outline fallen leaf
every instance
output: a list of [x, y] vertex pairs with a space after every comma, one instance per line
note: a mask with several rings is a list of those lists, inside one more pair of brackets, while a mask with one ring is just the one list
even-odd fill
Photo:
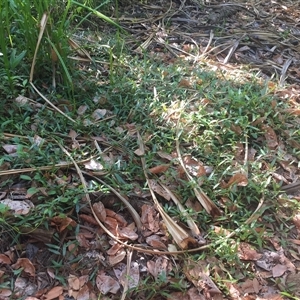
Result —
[[255, 290], [253, 280], [249, 279], [246, 280], [246, 281], [239, 284], [240, 289], [241, 289], [244, 294], [253, 293], [255, 293]]
[[64, 216], [66, 217], [56, 216], [51, 219], [51, 224], [52, 226], [56, 226], [56, 229], [60, 232], [64, 231], [68, 226], [75, 227], [77, 225], [76, 222], [72, 219], [66, 216]]
[[278, 141], [277, 136], [274, 130], [268, 125], [262, 125], [262, 128], [265, 132], [265, 137], [267, 145], [270, 149], [275, 149], [278, 145]]
[[35, 268], [29, 259], [25, 258], [19, 258], [16, 263], [12, 265], [13, 270], [14, 269], [18, 269], [23, 268], [23, 271], [27, 273], [31, 276], [35, 276]]
[[0, 264], [6, 264], [10, 265], [11, 263], [11, 261], [9, 257], [3, 254], [0, 254]]
[[118, 243], [115, 243], [110, 249], [105, 252], [109, 255], [113, 255], [112, 256], [116, 254], [120, 249], [124, 247], [124, 246]]
[[138, 239], [138, 236], [136, 232], [129, 227], [125, 227], [123, 228], [118, 231], [119, 235], [119, 237], [123, 239], [124, 238], [129, 239], [133, 241]]
[[75, 276], [70, 274], [68, 278], [68, 280], [69, 288], [73, 290], [79, 290], [80, 286], [80, 283], [78, 277]]
[[89, 170], [100, 171], [104, 169], [104, 166], [99, 162], [94, 159], [92, 159], [84, 163], [85, 168]]
[[171, 166], [169, 165], [160, 165], [156, 166], [152, 168], [149, 169], [149, 172], [153, 174], [165, 173], [164, 172]]
[[96, 282], [97, 287], [101, 293], [105, 295], [110, 292], [111, 293], [115, 294], [119, 291], [120, 287], [120, 284], [114, 279], [110, 276], [105, 275], [104, 271], [99, 271], [101, 272], [97, 275]]
[[56, 286], [46, 293], [43, 299], [46, 300], [51, 300], [56, 298], [60, 296], [61, 294], [62, 296], [63, 291], [63, 287], [59, 286]]
[[146, 243], [153, 247], [155, 249], [167, 249], [167, 246], [163, 243], [158, 235], [152, 235], [146, 238]]
[[167, 153], [160, 151], [157, 152], [157, 153], [159, 157], [160, 157], [169, 161], [171, 161], [175, 158], [173, 156]]
[[96, 121], [100, 120], [101, 119], [106, 115], [107, 111], [106, 109], [96, 109], [92, 114], [92, 118]]
[[120, 249], [116, 254], [112, 256], [113, 255], [108, 256], [108, 260], [110, 265], [113, 266], [114, 266], [120, 262], [124, 259], [126, 255], [126, 251], [124, 249]]
[[78, 292], [76, 300], [90, 300], [90, 295], [89, 290], [90, 290], [88, 286], [88, 285], [85, 284], [84, 286], [80, 288], [79, 292]]
[[192, 86], [192, 84], [187, 79], [183, 79], [179, 82], [178, 87], [191, 88]]
[[160, 223], [159, 214], [152, 205], [143, 204], [142, 208], [141, 221], [145, 228], [149, 230], [150, 232], [151, 233], [149, 234], [158, 232], [160, 229]]
[[130, 289], [137, 287], [139, 283], [140, 275], [139, 264], [136, 262], [131, 262], [130, 267], [128, 278], [127, 275], [127, 266], [125, 263], [121, 263], [117, 265], [118, 266], [114, 268], [114, 272], [117, 278], [123, 287], [124, 287], [127, 278], [129, 290]]
[[260, 259], [262, 256], [262, 254], [258, 253], [250, 244], [243, 242], [241, 242], [238, 247], [238, 257], [242, 260], [250, 260], [248, 261], [256, 260]]
[[225, 183], [221, 186], [224, 188], [227, 188], [235, 184], [238, 186], [247, 186], [248, 184], [248, 179], [246, 175], [246, 174], [241, 173], [237, 173], [233, 175], [228, 182], [229, 183]]
[[124, 217], [119, 214], [118, 214], [112, 210], [108, 209], [106, 209], [106, 212], [107, 216], [113, 218], [117, 221], [118, 225], [118, 226], [123, 227], [127, 226], [127, 222]]
[[11, 290], [4, 288], [1, 289], [0, 287], [0, 299], [5, 299], [3, 300], [10, 299], [9, 297], [11, 296], [12, 292]]
[[281, 264], [279, 264], [275, 265], [272, 269], [272, 274], [274, 278], [276, 277], [280, 277], [287, 271], [287, 267]]
[[16, 200], [5, 199], [0, 201], [0, 204], [2, 204], [8, 207], [8, 209], [12, 211], [12, 213], [20, 215], [25, 215], [29, 213], [32, 208], [34, 208], [34, 204], [29, 200], [24, 200], [20, 201]]
[[158, 257], [155, 261], [151, 260], [147, 261], [147, 265], [148, 271], [156, 280], [158, 276], [162, 274], [168, 275], [171, 270], [171, 264], [170, 264], [168, 259], [163, 257]]
[[171, 198], [168, 192], [166, 192], [166, 190], [161, 187], [156, 181], [157, 180], [149, 179], [148, 181], [150, 186], [149, 187], [156, 193], [161, 196], [168, 201], [171, 199]]
[[138, 149], [133, 152], [138, 156], [143, 156], [144, 155], [144, 151], [140, 149]]
[[18, 146], [19, 145], [14, 145], [6, 144], [2, 146], [5, 151], [9, 154], [13, 154], [17, 152]]
[[200, 262], [196, 262], [189, 260], [188, 260], [184, 262], [184, 266], [183, 271], [186, 276], [196, 287], [204, 290], [204, 294], [209, 294], [213, 295], [218, 294], [222, 294], [221, 292], [213, 281], [210, 277], [209, 271], [207, 270], [205, 261]]
[[82, 115], [87, 111], [88, 107], [87, 105], [83, 105], [79, 106], [79, 108], [77, 109], [77, 113], [78, 115]]
[[104, 222], [106, 219], [106, 211], [104, 206], [102, 202], [100, 201], [95, 203], [94, 202], [93, 206], [92, 206], [96, 215], [101, 222]]

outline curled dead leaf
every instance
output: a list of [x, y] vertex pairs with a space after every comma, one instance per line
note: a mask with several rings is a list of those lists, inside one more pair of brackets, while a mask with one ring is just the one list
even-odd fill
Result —
[[152, 168], [149, 169], [149, 172], [153, 174], [155, 174], [164, 173], [169, 167], [169, 165], [160, 165], [156, 166]]
[[221, 186], [224, 188], [227, 188], [235, 184], [238, 186], [247, 186], [248, 184], [248, 179], [246, 175], [246, 174], [241, 173], [237, 173], [233, 175], [228, 182], [229, 183], [225, 183]]
[[16, 263], [12, 265], [13, 270], [14, 269], [18, 269], [23, 268], [23, 271], [27, 273], [31, 276], [35, 276], [35, 268], [32, 263], [28, 258], [19, 258]]

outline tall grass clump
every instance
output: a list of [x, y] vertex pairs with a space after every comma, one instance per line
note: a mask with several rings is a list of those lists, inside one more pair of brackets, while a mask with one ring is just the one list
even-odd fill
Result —
[[[9, 1], [0, 1], [0, 74], [3, 79], [0, 84], [0, 94], [3, 99], [15, 96], [20, 90], [20, 85], [23, 89], [28, 84], [28, 80], [33, 59], [35, 64], [33, 80], [37, 79], [47, 85], [50, 85], [47, 80], [51, 82], [54, 68], [59, 70], [60, 80], [59, 84], [63, 86], [64, 90], [69, 92], [73, 90], [72, 77], [72, 61], [67, 57], [71, 50], [68, 42], [71, 34], [77, 29], [74, 20], [80, 18], [77, 24], [81, 24], [80, 20], [86, 20], [89, 15], [92, 14], [105, 21], [118, 26], [112, 20], [98, 11], [103, 5], [108, 3], [110, 0], [104, 1], [95, 8], [90, 8], [91, 2], [66, 0], [62, 1], [56, 0], [11, 0]], [[41, 20], [47, 15], [47, 21], [39, 44], [38, 39], [41, 27]], [[38, 49], [36, 57], [33, 55]]]

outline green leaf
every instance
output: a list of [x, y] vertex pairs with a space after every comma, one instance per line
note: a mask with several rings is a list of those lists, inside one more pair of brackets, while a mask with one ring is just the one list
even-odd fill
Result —
[[39, 193], [39, 189], [35, 188], [36, 187], [32, 187], [28, 189], [27, 192], [28, 194], [33, 195], [37, 193], [38, 191]]
[[21, 175], [20, 177], [21, 179], [31, 181], [32, 179], [30, 176], [26, 175]]

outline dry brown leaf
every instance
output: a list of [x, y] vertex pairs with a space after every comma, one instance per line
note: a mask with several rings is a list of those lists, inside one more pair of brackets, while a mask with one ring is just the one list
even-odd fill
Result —
[[63, 291], [63, 287], [59, 286], [57, 286], [53, 288], [45, 294], [43, 299], [46, 300], [51, 300], [56, 298], [60, 296], [61, 294], [62, 296]]
[[235, 147], [234, 152], [235, 152], [234, 155], [236, 160], [240, 162], [244, 160], [244, 144], [240, 142], [238, 142]]
[[152, 205], [143, 204], [142, 208], [141, 221], [145, 228], [146, 228], [152, 232], [155, 233], [159, 231], [160, 229], [160, 225], [159, 214]]
[[80, 283], [79, 278], [75, 276], [70, 274], [68, 278], [68, 280], [69, 288], [73, 290], [79, 290], [80, 288]]
[[16, 263], [12, 265], [12, 268], [15, 269], [23, 268], [23, 271], [27, 273], [31, 276], [35, 276], [35, 268], [30, 260], [26, 258], [19, 258]]
[[75, 226], [77, 225], [75, 221], [72, 219], [68, 217], [64, 217], [56, 216], [51, 219], [51, 225], [56, 227], [56, 229], [60, 232], [64, 231], [68, 226], [76, 227]]
[[81, 220], [82, 220], [93, 225], [97, 225], [97, 226], [99, 225], [97, 221], [92, 217], [88, 215], [82, 214], [79, 215], [79, 216]]
[[164, 172], [171, 166], [169, 165], [160, 165], [156, 166], [152, 168], [149, 169], [149, 172], [153, 174], [165, 173]]
[[267, 145], [270, 149], [275, 149], [278, 145], [278, 141], [277, 136], [274, 130], [268, 125], [262, 125], [262, 128], [265, 132], [265, 137]]
[[12, 292], [11, 290], [4, 288], [0, 288], [0, 299], [5, 299], [3, 300], [10, 299], [9, 297], [11, 296]]
[[224, 188], [227, 188], [235, 184], [238, 186], [247, 186], [248, 184], [248, 179], [246, 175], [246, 174], [241, 173], [237, 173], [233, 175], [228, 182], [229, 183], [225, 183], [221, 186]]
[[183, 161], [186, 169], [189, 173], [190, 175], [198, 177], [205, 176], [206, 176], [206, 171], [204, 166], [203, 163], [202, 163], [198, 161], [190, 155], [187, 155], [183, 157]]
[[86, 284], [82, 286], [79, 291], [77, 295], [76, 300], [91, 300], [90, 295], [90, 288]]
[[258, 253], [250, 244], [243, 242], [241, 242], [238, 247], [238, 257], [242, 260], [250, 260], [248, 261], [256, 260], [260, 259], [262, 256], [262, 254]]
[[160, 256], [155, 261], [151, 260], [147, 261], [147, 267], [149, 272], [155, 279], [160, 275], [163, 273], [166, 275], [168, 275], [172, 268], [170, 263], [168, 259], [164, 257]]
[[192, 86], [192, 84], [187, 79], [183, 79], [179, 82], [178, 87], [191, 88]]
[[[134, 288], [138, 286], [140, 277], [139, 264], [136, 262], [131, 262], [130, 267], [128, 281], [128, 285], [129, 289]], [[127, 265], [124, 263], [120, 263], [114, 268], [114, 272], [117, 278], [123, 287], [124, 287], [126, 281], [127, 273]]]
[[166, 299], [168, 300], [206, 300], [204, 296], [200, 294], [199, 293], [198, 289], [196, 287], [192, 287], [186, 292], [175, 292], [171, 293], [169, 298]]
[[279, 264], [275, 265], [272, 269], [272, 275], [274, 278], [279, 277], [280, 277], [287, 271], [287, 267], [286, 266], [281, 264]]
[[254, 293], [255, 293], [255, 291], [257, 287], [254, 287], [254, 285], [253, 280], [249, 279], [246, 280], [246, 281], [239, 284], [240, 289], [242, 290], [243, 294]]
[[106, 215], [106, 210], [102, 202], [100, 201], [95, 203], [94, 202], [93, 207], [94, 211], [96, 215], [101, 222], [105, 222], [107, 214]]
[[171, 199], [171, 198], [168, 192], [164, 191], [166, 190], [160, 186], [155, 180], [151, 179], [149, 179], [148, 182], [150, 186], [149, 187], [156, 193], [161, 196], [168, 201]]
[[105, 275], [104, 271], [100, 271], [98, 275], [97, 274], [96, 283], [97, 287], [101, 293], [105, 295], [110, 292], [111, 293], [115, 294], [119, 291], [120, 287], [120, 284], [114, 279], [111, 276]]
[[122, 239], [129, 239], [133, 241], [138, 239], [138, 236], [134, 230], [127, 226], [128, 227], [126, 227], [119, 229], [118, 234], [119, 232], [119, 237]]
[[112, 256], [116, 254], [119, 250], [123, 248], [124, 246], [118, 243], [115, 243], [110, 249], [106, 251], [107, 254]]
[[83, 234], [79, 233], [78, 235], [77, 233], [76, 239], [78, 242], [79, 246], [83, 247], [87, 249], [91, 248], [90, 247], [90, 245], [88, 241]]
[[113, 266], [114, 266], [120, 262], [124, 259], [126, 255], [126, 251], [124, 249], [120, 249], [115, 255], [112, 255], [108, 256], [108, 260], [110, 265]]
[[140, 149], [138, 149], [133, 152], [138, 156], [143, 156], [144, 154], [144, 152]]
[[209, 294], [213, 295], [218, 294], [222, 294], [221, 292], [215, 284], [210, 277], [209, 271], [207, 270], [206, 265], [207, 265], [204, 261], [202, 262], [196, 262], [189, 260], [188, 260], [184, 262], [184, 266], [183, 271], [184, 273], [187, 277], [198, 289], [203, 290], [204, 294]]
[[84, 276], [80, 276], [79, 279], [79, 287], [81, 288], [88, 282], [89, 278], [89, 276], [87, 275], [82, 275]]
[[157, 152], [157, 153], [159, 156], [160, 157], [169, 161], [171, 161], [175, 158], [173, 156], [167, 153], [160, 151]]
[[296, 227], [298, 232], [300, 232], [300, 214], [296, 214], [292, 219], [293, 222]]
[[17, 152], [18, 146], [19, 145], [16, 145], [6, 144], [2, 146], [5, 151], [9, 154], [13, 154]]
[[162, 242], [160, 237], [157, 235], [152, 235], [146, 238], [146, 243], [153, 247], [154, 249], [163, 250], [161, 249], [166, 250], [167, 248], [167, 246]]
[[119, 214], [118, 214], [112, 210], [108, 209], [106, 209], [106, 212], [107, 216], [112, 218], [116, 219], [117, 222], [120, 227], [124, 227], [127, 226], [127, 222], [124, 217]]
[[10, 265], [11, 263], [11, 261], [9, 257], [3, 254], [0, 254], [0, 264], [5, 264]]

